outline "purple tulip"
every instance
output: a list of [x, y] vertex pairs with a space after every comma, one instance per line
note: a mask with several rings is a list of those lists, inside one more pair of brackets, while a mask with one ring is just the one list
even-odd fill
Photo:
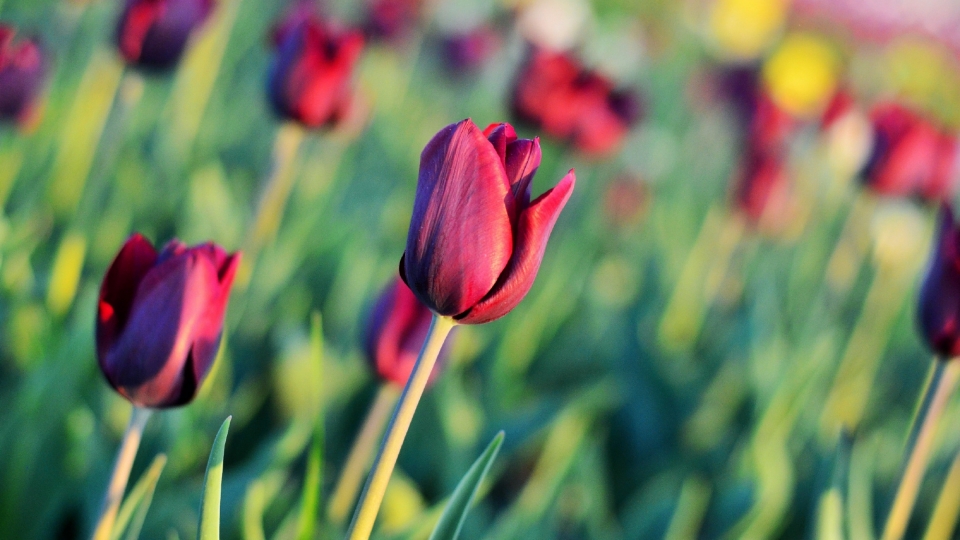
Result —
[[[432, 318], [432, 312], [420, 302], [401, 279], [396, 279], [388, 285], [380, 295], [368, 319], [365, 342], [367, 356], [379, 378], [402, 387], [406, 385], [425, 340]], [[448, 346], [451, 341], [447, 339], [430, 378], [431, 382], [436, 379], [445, 364]]]
[[305, 4], [299, 4], [275, 29], [273, 37], [277, 50], [268, 80], [268, 96], [277, 114], [284, 119], [295, 121], [307, 127], [314, 128], [336, 123], [345, 116], [353, 98], [351, 82], [355, 65], [363, 49], [364, 41], [362, 34], [357, 31], [339, 31], [318, 16]]
[[520, 302], [531, 287], [542, 259], [550, 233], [575, 184], [575, 176], [572, 170], [553, 188], [530, 202], [530, 185], [542, 157], [538, 140], [518, 139], [512, 126], [506, 123], [492, 124], [483, 132], [469, 119], [443, 128], [428, 144], [422, 153], [415, 202], [405, 252], [400, 265], [401, 276], [417, 297], [435, 313], [452, 317], [462, 324], [477, 324], [492, 321], [506, 314]]
[[938, 231], [930, 261], [919, 293], [918, 319], [920, 330], [929, 347], [936, 353], [947, 359], [960, 355], [960, 230], [954, 220], [954, 215], [950, 205], [943, 204], [938, 219]]
[[214, 9], [214, 0], [128, 0], [117, 23], [116, 39], [119, 51], [129, 64], [149, 69], [163, 70], [173, 67], [180, 59], [193, 32], [203, 24]]
[[141, 407], [164, 408], [186, 404], [193, 399], [210, 369], [218, 351], [226, 306], [240, 254], [228, 254], [220, 247], [211, 243], [188, 247], [176, 240], [169, 242], [159, 254], [145, 237], [135, 233], [124, 245], [106, 273], [100, 292], [96, 330], [96, 339], [99, 364], [110, 385], [134, 404]]
[[0, 24], [0, 120], [17, 122], [22, 125], [28, 124], [36, 108], [36, 102], [42, 90], [47, 72], [47, 63], [44, 53], [36, 41], [26, 39], [14, 44], [15, 29]]

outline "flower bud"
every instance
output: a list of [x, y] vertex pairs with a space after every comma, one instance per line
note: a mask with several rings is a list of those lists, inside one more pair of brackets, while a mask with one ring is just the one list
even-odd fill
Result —
[[919, 329], [928, 346], [936, 353], [946, 360], [960, 354], [960, 229], [955, 222], [952, 208], [944, 203], [941, 208], [938, 220], [938, 228], [926, 272], [919, 292], [918, 317]]
[[220, 247], [211, 243], [188, 247], [176, 240], [169, 242], [159, 254], [142, 235], [136, 234], [127, 241], [107, 271], [100, 291], [96, 327], [96, 340], [99, 365], [110, 385], [134, 404], [141, 407], [164, 408], [186, 404], [194, 398], [210, 369], [218, 351], [228, 297], [240, 257], [239, 253], [228, 254]]
[[351, 83], [355, 65], [363, 49], [363, 37], [358, 31], [340, 31], [317, 16], [315, 12], [305, 4], [300, 3], [276, 28], [273, 35], [276, 51], [268, 80], [268, 97], [276, 113], [282, 118], [295, 121], [307, 127], [314, 128], [336, 123], [347, 115], [353, 97]]
[[132, 65], [148, 69], [162, 71], [173, 67], [180, 59], [192, 34], [203, 24], [214, 9], [214, 0], [127, 0], [117, 24], [116, 36], [118, 49], [126, 62]]
[[14, 45], [15, 29], [0, 24], [0, 120], [16, 122], [22, 125], [29, 124], [36, 109], [36, 104], [43, 87], [48, 68], [45, 54], [36, 41], [29, 39], [22, 39]]
[[[433, 316], [430, 310], [420, 302], [403, 281], [398, 278], [391, 282], [381, 293], [367, 321], [365, 341], [365, 347], [368, 359], [379, 377], [401, 387], [405, 386], [425, 341]], [[446, 339], [429, 380], [434, 381], [445, 366], [450, 340]]]
[[480, 324], [502, 317], [516, 306], [532, 286], [554, 224], [574, 188], [575, 176], [572, 170], [553, 188], [531, 202], [530, 185], [542, 157], [538, 140], [518, 139], [510, 124], [493, 124], [482, 132], [470, 119], [443, 128], [427, 145], [422, 154], [414, 207], [405, 252], [400, 265], [401, 276], [417, 297], [436, 314], [452, 317], [462, 324]]

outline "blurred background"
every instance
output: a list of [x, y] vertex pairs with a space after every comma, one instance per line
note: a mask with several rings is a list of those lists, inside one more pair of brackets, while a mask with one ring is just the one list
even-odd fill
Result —
[[[228, 311], [222, 354], [197, 399], [190, 406], [153, 415], [133, 469], [134, 481], [160, 451], [169, 457], [139, 537], [195, 539], [204, 466], [218, 425], [233, 414], [224, 467], [223, 536], [250, 540], [295, 538], [312, 440], [322, 460], [320, 507], [324, 509], [348, 452], [382, 385], [363, 353], [365, 318], [381, 289], [394, 279], [406, 239], [421, 149], [440, 128], [469, 116], [479, 125], [513, 121], [521, 137], [540, 136], [544, 157], [532, 191], [538, 195], [576, 167], [578, 187], [557, 224], [535, 285], [522, 304], [499, 322], [458, 329], [445, 371], [420, 404], [382, 511], [376, 538], [426, 538], [449, 492], [497, 431], [506, 431], [506, 441], [462, 539], [873, 538], [883, 522], [896, 485], [909, 424], [933, 361], [915, 326], [916, 296], [939, 202], [954, 200], [960, 174], [955, 133], [960, 123], [960, 6], [947, 0], [644, 0], [380, 0], [312, 3], [330, 27], [362, 30], [366, 44], [351, 72], [349, 107], [314, 130], [276, 113], [267, 97], [276, 23], [295, 5], [265, 0], [220, 0], [192, 34], [178, 65], [164, 72], [125, 64], [115, 40], [123, 1], [0, 0], [0, 21], [17, 29], [13, 43], [35, 38], [47, 67], [29, 108], [0, 126], [0, 538], [83, 538], [91, 529], [131, 406], [106, 384], [97, 366], [93, 332], [98, 288], [106, 268], [129, 234], [139, 231], [156, 243], [213, 241], [245, 255]], [[945, 414], [908, 537], [951, 538], [960, 501], [960, 429], [960, 402], [952, 401]], [[314, 537], [338, 538], [343, 531], [320, 512]]]

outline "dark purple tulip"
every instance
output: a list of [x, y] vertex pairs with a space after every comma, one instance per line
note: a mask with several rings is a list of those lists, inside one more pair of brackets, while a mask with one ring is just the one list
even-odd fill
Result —
[[361, 32], [349, 30], [345, 31], [338, 30], [320, 18], [304, 4], [300, 4], [276, 28], [273, 36], [277, 50], [268, 80], [268, 95], [273, 108], [280, 117], [314, 128], [338, 122], [346, 113], [353, 97], [351, 85], [354, 68], [363, 49], [364, 41]]
[[422, 9], [423, 0], [369, 0], [365, 3], [364, 28], [368, 36], [374, 40], [395, 41], [401, 41], [409, 36], [416, 26]]
[[[368, 319], [365, 341], [367, 356], [378, 376], [383, 379], [401, 387], [406, 385], [426, 337], [432, 318], [432, 312], [420, 302], [401, 279], [396, 279], [385, 288], [379, 297]], [[431, 375], [430, 381], [434, 381], [445, 366], [448, 346], [451, 341], [447, 339]]]
[[938, 231], [927, 270], [919, 293], [918, 320], [921, 333], [930, 348], [945, 360], [960, 355], [960, 230], [954, 220], [954, 216], [951, 206], [943, 204], [938, 219]]
[[119, 51], [129, 64], [149, 69], [162, 70], [173, 67], [179, 60], [192, 33], [203, 24], [213, 10], [215, 0], [127, 0], [117, 24], [116, 38]]
[[155, 408], [173, 407], [185, 404], [193, 399], [210, 369], [219, 348], [225, 310], [240, 254], [228, 254], [220, 247], [211, 243], [188, 247], [176, 240], [169, 242], [159, 254], [144, 237], [136, 233], [126, 242], [106, 273], [100, 292], [96, 330], [97, 353], [101, 369], [111, 386], [137, 406]]
[[47, 72], [47, 63], [43, 51], [35, 41], [27, 39], [14, 44], [15, 29], [0, 24], [0, 120], [16, 122], [22, 125], [29, 123], [35, 109], [37, 100], [42, 90]]
[[480, 69], [491, 55], [496, 51], [500, 43], [500, 38], [494, 30], [488, 27], [479, 27], [472, 30], [443, 37], [441, 44], [444, 64], [447, 70], [454, 75], [458, 76], [472, 73]]
[[415, 202], [404, 256], [400, 263], [401, 276], [417, 297], [435, 313], [452, 317], [462, 324], [478, 324], [501, 318], [519, 303], [532, 285], [542, 259], [550, 233], [575, 184], [575, 176], [572, 170], [553, 188], [531, 202], [530, 185], [542, 157], [538, 140], [517, 139], [514, 128], [507, 123], [493, 124], [482, 132], [470, 119], [443, 128], [428, 144], [422, 153]]

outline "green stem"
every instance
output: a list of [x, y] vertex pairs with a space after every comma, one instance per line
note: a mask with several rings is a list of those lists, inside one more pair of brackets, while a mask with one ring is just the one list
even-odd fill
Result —
[[348, 540], [367, 540], [371, 533], [390, 478], [417, 406], [425, 389], [442, 346], [447, 336], [456, 323], [452, 318], [441, 316], [434, 314], [425, 342], [391, 419], [363, 491], [347, 535]]
[[898, 540], [902, 538], [908, 524], [931, 453], [937, 424], [960, 378], [960, 365], [956, 360], [938, 361], [942, 365], [938, 366], [933, 378], [921, 397], [922, 403], [928, 404], [920, 413], [920, 426], [909, 449], [908, 459], [882, 535], [882, 540]]
[[134, 406], [120, 446], [115, 464], [97, 523], [92, 536], [92, 540], [110, 540], [117, 514], [129, 477], [134, 460], [141, 440], [143, 431], [152, 411], [148, 409]]

